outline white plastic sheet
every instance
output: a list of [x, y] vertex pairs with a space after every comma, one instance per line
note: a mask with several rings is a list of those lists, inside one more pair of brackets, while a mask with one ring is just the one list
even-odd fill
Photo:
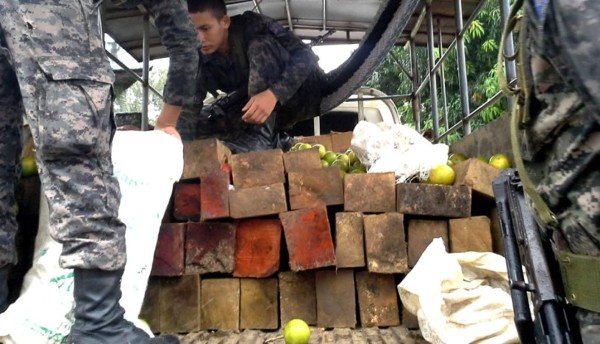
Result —
[[[121, 193], [121, 203], [118, 216], [126, 225], [127, 261], [121, 287], [123, 294], [121, 301], [127, 319], [148, 330], [146, 326], [138, 320], [152, 264], [154, 251], [161, 221], [171, 195], [173, 183], [180, 178], [183, 168], [183, 148], [180, 141], [160, 131], [139, 132], [135, 131], [120, 131], [115, 134], [112, 155], [115, 175], [120, 183]], [[40, 215], [40, 226], [35, 246], [33, 265], [26, 275], [20, 297], [0, 317], [0, 342], [17, 344], [58, 343], [69, 333], [73, 320], [73, 270], [61, 269], [58, 264], [61, 246], [49, 237], [47, 224], [48, 208], [45, 200], [42, 196]]]
[[352, 150], [356, 153], [361, 162], [369, 167], [368, 171], [372, 173], [379, 172], [395, 172], [397, 182], [404, 182], [413, 177], [417, 176], [422, 180], [427, 178], [430, 170], [437, 165], [446, 164], [449, 148], [446, 144], [433, 144], [423, 137], [416, 131], [402, 124], [389, 125], [382, 122], [378, 124], [362, 121], [357, 124], [354, 130], [351, 145]]
[[413, 269], [397, 287], [404, 307], [410, 312], [417, 315], [422, 335], [429, 343], [454, 343], [458, 344], [471, 343], [519, 343], [518, 336], [515, 325], [511, 298], [508, 289], [508, 280], [505, 260], [502, 256], [487, 252], [446, 253], [442, 239], [436, 238], [426, 249]]

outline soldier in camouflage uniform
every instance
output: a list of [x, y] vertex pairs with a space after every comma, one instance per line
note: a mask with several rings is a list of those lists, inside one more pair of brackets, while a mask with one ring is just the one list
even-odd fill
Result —
[[[600, 55], [600, 0], [530, 0], [526, 3], [527, 35], [525, 45], [521, 48], [527, 50], [524, 64], [530, 97], [527, 106], [528, 120], [521, 136], [523, 160], [537, 191], [556, 216], [559, 230], [553, 233], [555, 249], [580, 255], [600, 257], [600, 65], [597, 60]], [[568, 294], [567, 299], [578, 307], [576, 314], [584, 343], [600, 343], [600, 309], [580, 304]], [[598, 290], [598, 280], [591, 278], [588, 283]], [[596, 269], [596, 279], [600, 274]]]
[[[0, 178], [0, 216], [3, 220], [0, 233], [0, 312], [6, 308], [6, 277], [9, 267], [16, 262], [14, 239], [17, 228], [15, 217], [15, 181], [19, 173], [20, 136], [23, 114], [27, 118], [36, 146], [36, 157], [43, 189], [50, 208], [49, 228], [51, 236], [64, 246], [59, 262], [62, 267], [74, 269], [75, 322], [67, 342], [72, 343], [179, 343], [173, 336], [150, 339], [148, 335], [123, 318], [124, 310], [119, 304], [121, 279], [126, 261], [125, 240], [125, 225], [117, 218], [120, 199], [119, 185], [113, 175], [111, 156], [111, 142], [115, 128], [111, 112], [111, 91], [114, 75], [105, 54], [98, 25], [98, 1], [88, 0], [63, 1], [53, 0], [1, 0], [0, 5]], [[192, 48], [195, 37], [184, 3], [170, 0], [171, 6], [164, 6], [175, 26], [187, 26]]]
[[[301, 39], [272, 19], [253, 12], [247, 12], [229, 18], [223, 0], [188, 0], [188, 9], [193, 22], [196, 27], [201, 45], [201, 54], [197, 80], [195, 104], [192, 108], [184, 108], [177, 127], [184, 140], [213, 136], [220, 138], [235, 152], [275, 148], [281, 145], [278, 136], [281, 130], [289, 128], [296, 122], [318, 116], [324, 72], [318, 67], [318, 58]], [[209, 92], [215, 97], [218, 91], [229, 93], [240, 90], [248, 96], [234, 113], [228, 113], [229, 121], [223, 126], [213, 122], [202, 111], [204, 99]]]

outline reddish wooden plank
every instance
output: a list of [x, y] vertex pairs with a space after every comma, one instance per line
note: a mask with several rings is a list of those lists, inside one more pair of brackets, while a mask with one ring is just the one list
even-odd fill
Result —
[[395, 177], [394, 173], [366, 173], [362, 174], [346, 174], [344, 180], [345, 187], [344, 190], [344, 210], [352, 212], [378, 213], [395, 211], [396, 205]]
[[253, 277], [258, 278], [271, 276], [278, 271], [280, 263], [280, 250], [282, 230], [282, 226], [280, 220], [255, 219], [250, 220], [242, 220], [238, 222], [236, 237], [235, 266], [233, 275], [237, 277]]
[[236, 189], [243, 188], [250, 188], [258, 186], [262, 186], [285, 182], [283, 159], [283, 153], [279, 148], [274, 150], [250, 152], [232, 155], [231, 160], [233, 183]]
[[291, 270], [296, 271], [315, 269], [321, 267], [330, 266], [336, 263], [332, 237], [327, 212], [325, 207], [302, 209], [279, 214], [283, 225], [286, 243], [289, 254], [289, 263]]
[[200, 218], [200, 209], [201, 187], [199, 182], [191, 183], [187, 182], [185, 183], [176, 183], [174, 186], [174, 218], [179, 221], [198, 221]]
[[212, 173], [206, 174], [201, 177], [200, 210], [200, 217], [202, 221], [227, 218], [230, 216], [229, 201], [229, 194], [230, 176], [229, 172], [223, 171], [217, 171]]
[[200, 223], [188, 223], [186, 234], [185, 255], [186, 269], [186, 273], [232, 273], [234, 268], [234, 256], [236, 241], [236, 224], [227, 222], [204, 222]]
[[182, 223], [166, 223], [161, 225], [157, 241], [157, 245], [154, 253], [154, 257], [151, 275], [154, 276], [179, 276], [184, 274], [184, 248], [186, 224]]
[[230, 214], [232, 218], [237, 219], [249, 218], [277, 214], [284, 212], [288, 209], [284, 183], [277, 184], [232, 190], [229, 195], [230, 205]]

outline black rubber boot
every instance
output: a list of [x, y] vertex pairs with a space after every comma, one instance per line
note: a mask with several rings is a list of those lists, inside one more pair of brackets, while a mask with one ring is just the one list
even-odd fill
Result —
[[178, 344], [179, 340], [174, 336], [161, 336], [152, 339], [142, 330], [136, 327], [130, 322], [124, 319], [124, 310], [119, 303], [121, 296], [120, 286], [123, 270], [111, 271], [74, 269], [75, 321], [71, 329], [71, 333], [67, 339], [68, 344], [145, 344], [149, 343], [164, 344]]
[[9, 306], [8, 301], [9, 294], [8, 287], [8, 279], [10, 268], [10, 264], [0, 268], [0, 314], [4, 312]]

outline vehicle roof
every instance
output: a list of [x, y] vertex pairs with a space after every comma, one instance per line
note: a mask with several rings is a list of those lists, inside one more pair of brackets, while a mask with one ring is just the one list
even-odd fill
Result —
[[[383, 0], [244, 0], [226, 0], [229, 14], [233, 15], [255, 10], [275, 19], [285, 26], [289, 27], [286, 6], [288, 2], [291, 19], [294, 32], [303, 38], [313, 40], [323, 35], [323, 2], [327, 3], [326, 9], [327, 29], [335, 29], [334, 33], [324, 38], [322, 44], [359, 43], [372, 24]], [[108, 1], [104, 1], [102, 8], [104, 15], [103, 26], [106, 32], [123, 48], [127, 51], [138, 61], [142, 61], [143, 14], [141, 8], [128, 10], [116, 8]], [[455, 28], [455, 17], [454, 0], [432, 0], [432, 7], [434, 19], [434, 31], [438, 31], [438, 18], [444, 45], [448, 46], [454, 38]], [[423, 7], [424, 1], [412, 16], [404, 31], [398, 39], [398, 44], [404, 45], [421, 17], [422, 22], [415, 36], [415, 43], [420, 46], [425, 45], [427, 41]], [[163, 58], [168, 56], [165, 48], [161, 45], [159, 35], [155, 28], [151, 26], [149, 42], [151, 59]], [[463, 19], [468, 19], [482, 0], [462, 0]], [[258, 3], [258, 9], [255, 9], [254, 3]]]

